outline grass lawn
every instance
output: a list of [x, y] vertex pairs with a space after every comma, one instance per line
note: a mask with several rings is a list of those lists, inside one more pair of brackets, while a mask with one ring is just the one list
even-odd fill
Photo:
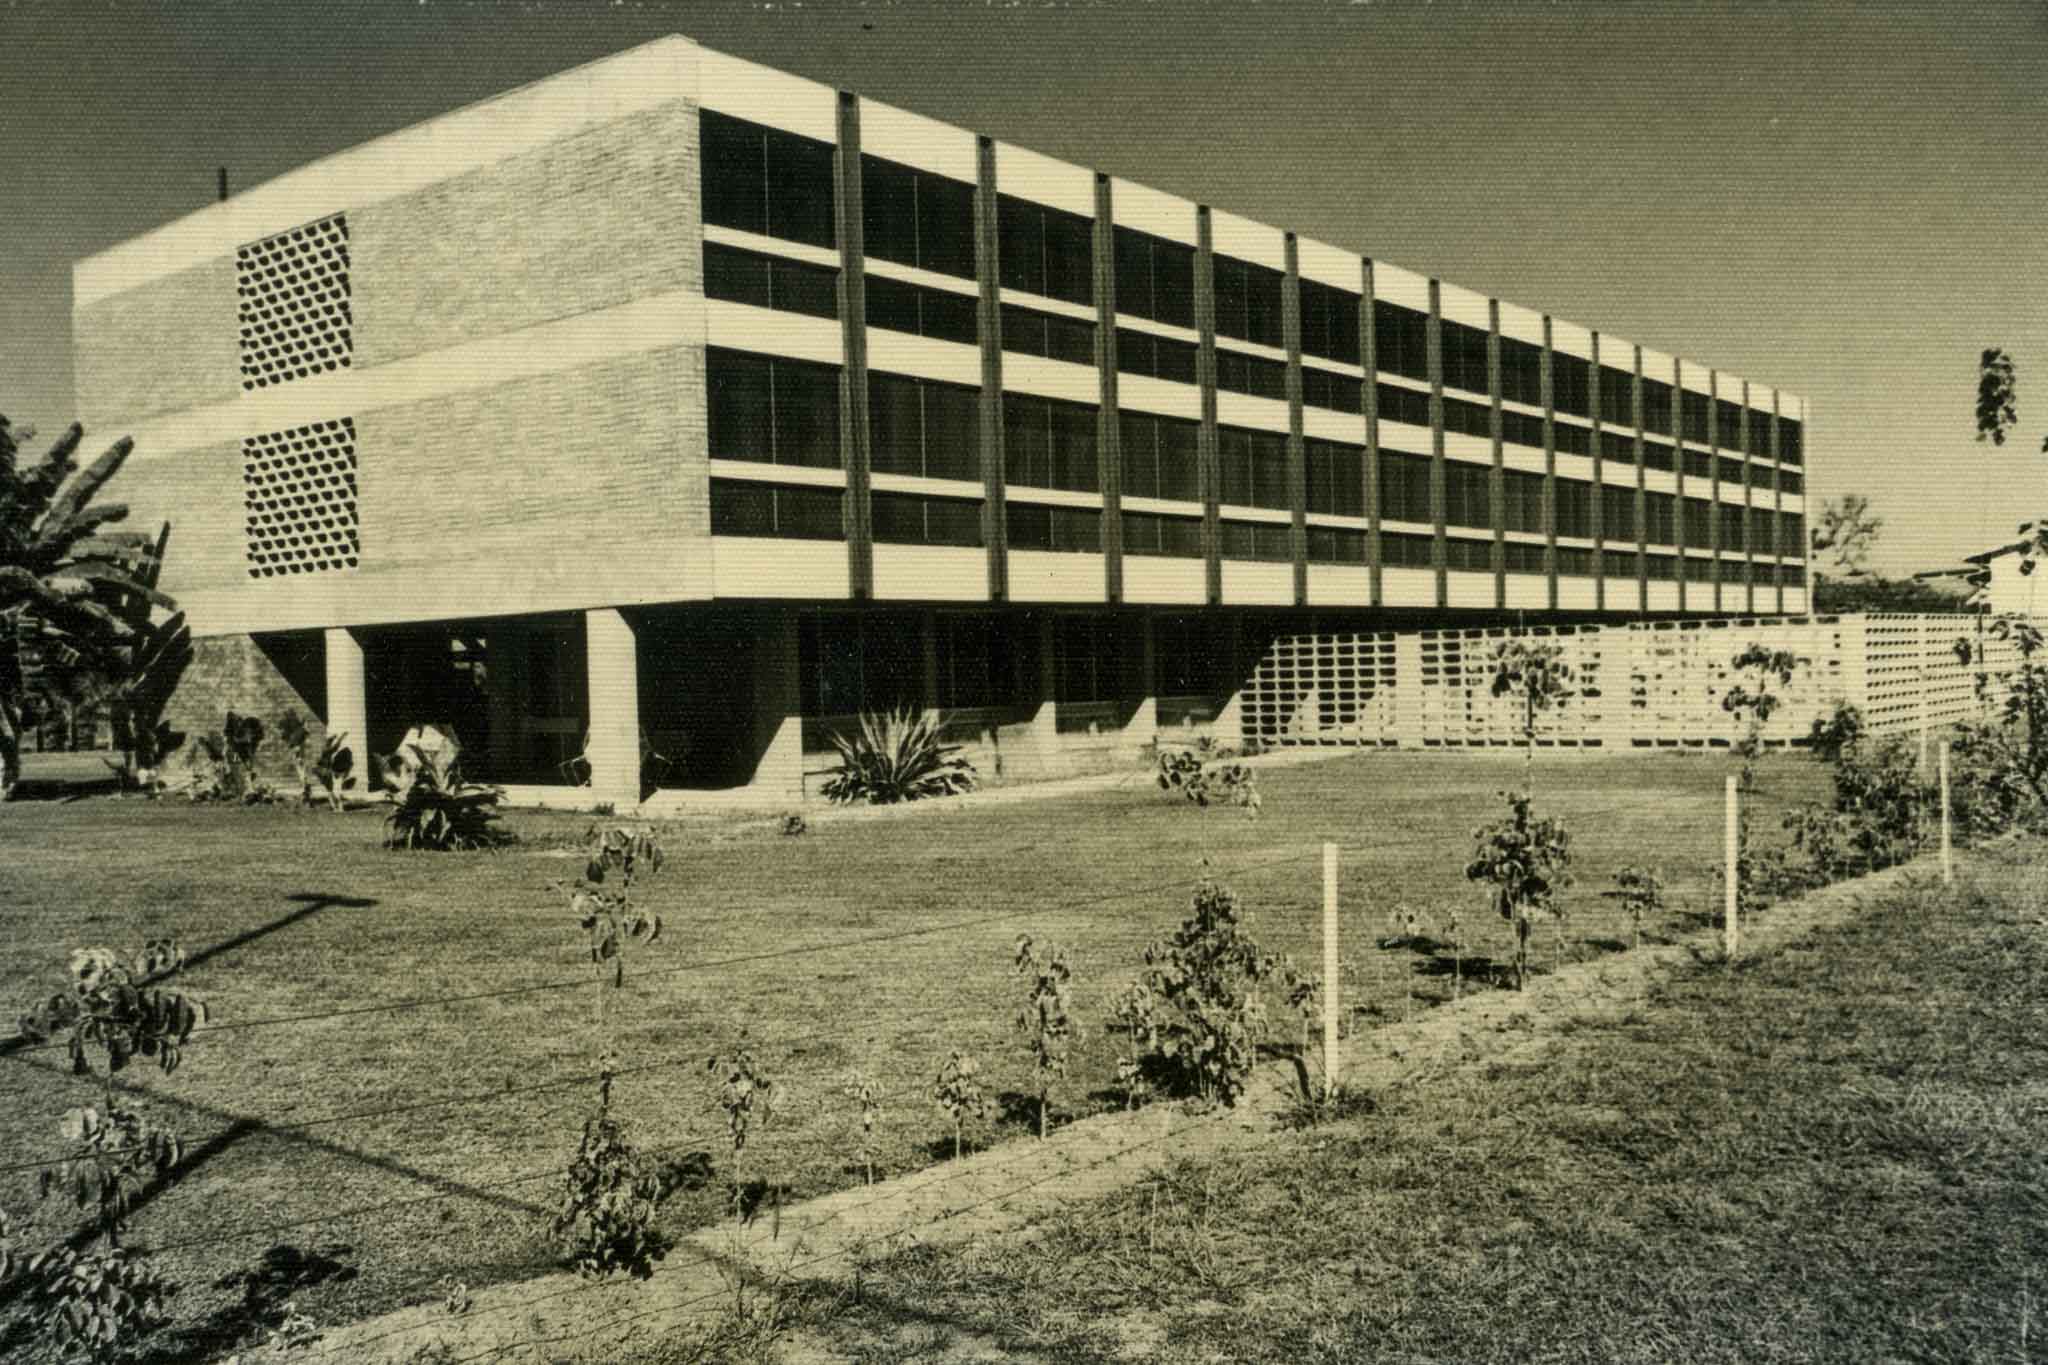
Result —
[[1978, 853], [1953, 892], [1921, 879], [1838, 925], [1738, 967], [1694, 965], [1638, 1007], [1535, 1037], [1508, 1056], [1375, 1095], [1372, 1110], [1175, 1168], [1019, 1235], [954, 1250], [917, 1249], [866, 1270], [859, 1299], [797, 1301], [809, 1323], [777, 1343], [784, 1362], [1201, 1360], [1318, 1362], [1397, 1361], [2036, 1361], [2046, 1358], [2043, 1268], [2048, 1265], [2048, 850], [2039, 841]]
[[[524, 846], [498, 855], [391, 854], [378, 847], [378, 817], [106, 799], [18, 802], [0, 810], [0, 1001], [20, 1008], [59, 983], [70, 946], [175, 934], [196, 958], [185, 984], [215, 1009], [175, 1077], [125, 1072], [150, 1109], [186, 1137], [187, 1175], [137, 1212], [136, 1229], [183, 1287], [166, 1353], [178, 1359], [262, 1337], [256, 1324], [286, 1299], [327, 1323], [554, 1266], [542, 1225], [592, 1097], [600, 993], [558, 890], [581, 864], [568, 853], [586, 820], [518, 814]], [[977, 1054], [997, 1089], [1022, 1090], [1027, 1060], [1008, 1031], [1018, 992], [1009, 961], [1019, 932], [1070, 946], [1083, 1025], [1141, 969], [1143, 947], [1178, 924], [1203, 859], [1251, 905], [1260, 938], [1306, 965], [1319, 961], [1320, 842], [1341, 842], [1352, 1024], [1362, 1028], [1449, 995], [1449, 977], [1416, 952], [1376, 950], [1390, 904], [1460, 905], [1483, 954], [1508, 944], [1461, 875], [1473, 827], [1496, 814], [1495, 789], [1519, 780], [1520, 764], [1489, 756], [1376, 753], [1261, 771], [1264, 816], [1178, 805], [1144, 782], [1075, 795], [886, 820], [818, 820], [807, 836], [782, 838], [771, 821], [708, 818], [666, 825], [670, 865], [642, 890], [668, 922], [663, 941], [636, 958], [614, 1012], [625, 1065], [616, 1104], [636, 1138], [698, 1174], [663, 1207], [676, 1230], [718, 1217], [728, 1150], [705, 1059], [745, 1035], [763, 1069], [789, 1092], [776, 1122], [749, 1147], [750, 1166], [799, 1199], [851, 1183], [856, 1107], [841, 1094], [855, 1068], [869, 1067], [886, 1093], [880, 1172], [899, 1172], [937, 1159], [944, 1121], [924, 1093], [950, 1048]], [[1624, 862], [1660, 863], [1674, 894], [1667, 932], [1708, 907], [1707, 871], [1718, 854], [1725, 755], [1540, 758], [1538, 800], [1573, 829], [1577, 889], [1562, 951], [1573, 960], [1625, 947], [1629, 929], [1600, 891]], [[47, 1050], [0, 1053], [0, 1125], [12, 1163], [50, 1156], [59, 1112], [98, 1099], [98, 1085], [71, 1079]], [[1110, 1082], [1121, 1038], [1090, 1027], [1055, 1111], [1074, 1115], [1121, 1103]], [[37, 1245], [68, 1227], [21, 1172], [0, 1176], [0, 1205], [31, 1219], [26, 1242]], [[1763, 780], [1776, 801], [1820, 794], [1825, 773], [1802, 759], [1769, 761]], [[1016, 1111], [992, 1135], [1025, 1131]], [[1537, 964], [1554, 952], [1541, 930]]]

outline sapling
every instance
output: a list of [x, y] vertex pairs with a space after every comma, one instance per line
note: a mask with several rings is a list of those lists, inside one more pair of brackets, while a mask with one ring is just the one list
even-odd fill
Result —
[[1113, 1025], [1126, 1035], [1126, 1049], [1117, 1059], [1116, 1076], [1125, 1091], [1128, 1111], [1134, 1110], [1145, 1087], [1142, 1057], [1158, 1047], [1158, 1033], [1154, 1011], [1154, 999], [1143, 981], [1133, 982], [1112, 1006]]
[[1054, 1080], [1066, 1074], [1071, 1044], [1081, 1036], [1070, 1014], [1070, 986], [1072, 974], [1067, 950], [1049, 944], [1041, 949], [1027, 933], [1017, 939], [1014, 962], [1015, 971], [1027, 979], [1027, 994], [1016, 1021], [1018, 1029], [1025, 1035], [1035, 1071], [1038, 1099], [1038, 1135], [1042, 1141], [1047, 1134], [1050, 1089]]
[[92, 1050], [103, 1058], [104, 1110], [90, 1105], [65, 1112], [58, 1127], [71, 1148], [57, 1166], [39, 1173], [40, 1194], [63, 1193], [93, 1217], [100, 1247], [82, 1251], [64, 1243], [29, 1258], [25, 1267], [44, 1306], [39, 1316], [42, 1332], [71, 1351], [98, 1356], [126, 1350], [166, 1319], [165, 1300], [171, 1289], [139, 1250], [123, 1244], [127, 1216], [136, 1190], [148, 1181], [170, 1179], [184, 1154], [178, 1135], [119, 1103], [113, 1079], [136, 1055], [153, 1059], [167, 1077], [179, 1067], [185, 1042], [208, 1014], [203, 1001], [161, 983], [183, 969], [185, 953], [171, 939], [153, 939], [129, 962], [103, 946], [74, 950], [70, 958], [71, 987], [46, 998], [19, 1020], [19, 1034], [32, 1043], [63, 1037], [74, 1074], [93, 1074]]
[[1281, 963], [1281, 979], [1285, 989], [1285, 999], [1288, 1010], [1296, 1015], [1300, 1024], [1300, 1055], [1304, 1060], [1309, 1056], [1312, 1025], [1321, 1013], [1322, 984], [1314, 974], [1300, 971], [1290, 958], [1283, 957]]
[[938, 1073], [932, 1092], [933, 1099], [948, 1115], [953, 1125], [955, 1160], [960, 1159], [963, 1149], [963, 1131], [967, 1118], [987, 1118], [988, 1104], [978, 1076], [978, 1066], [973, 1058], [955, 1049]]
[[709, 1058], [708, 1069], [719, 1081], [717, 1103], [726, 1114], [733, 1156], [731, 1180], [735, 1217], [743, 1217], [745, 1212], [743, 1170], [744, 1154], [752, 1133], [771, 1119], [776, 1101], [775, 1083], [764, 1076], [747, 1047], [744, 1034], [729, 1056]]
[[659, 1176], [629, 1140], [609, 1108], [618, 1062], [613, 1014], [615, 994], [622, 989], [629, 948], [654, 944], [662, 929], [661, 917], [634, 904], [634, 884], [661, 867], [665, 854], [649, 831], [622, 827], [591, 828], [589, 853], [582, 880], [569, 893], [570, 907], [587, 937], [590, 959], [599, 977], [598, 1102], [596, 1112], [586, 1121], [550, 1231], [582, 1274], [597, 1278], [619, 1270], [645, 1277], [660, 1246], [651, 1226], [661, 1190]]
[[[1387, 923], [1389, 935], [1380, 941], [1383, 948], [1400, 949], [1412, 948], [1420, 934], [1420, 920], [1415, 910], [1404, 902], [1398, 902], [1388, 910]], [[1402, 1017], [1405, 1023], [1411, 1012], [1414, 998], [1413, 973], [1407, 972]]]
[[1795, 671], [1805, 660], [1789, 651], [1769, 649], [1761, 643], [1752, 643], [1730, 662], [1740, 680], [1725, 693], [1722, 700], [1723, 710], [1746, 722], [1743, 735], [1732, 747], [1742, 762], [1738, 786], [1745, 793], [1753, 790], [1756, 764], [1764, 749], [1763, 731], [1783, 699], [1778, 689], [1789, 687]]
[[1520, 728], [1525, 744], [1524, 792], [1533, 796], [1533, 759], [1539, 716], [1546, 711], [1563, 709], [1579, 689], [1571, 677], [1562, 646], [1511, 640], [1498, 644], [1492, 656], [1493, 676], [1490, 691], [1495, 698], [1513, 695], [1521, 710]]
[[1462, 960], [1463, 940], [1460, 920], [1456, 909], [1454, 906], [1438, 911], [1437, 930], [1452, 949], [1454, 964], [1454, 1000], [1462, 999]]
[[844, 1093], [858, 1104], [860, 1112], [860, 1135], [855, 1155], [865, 1171], [865, 1184], [874, 1184], [874, 1161], [877, 1130], [880, 1114], [880, 1089], [871, 1074], [864, 1070], [856, 1072]]
[[1656, 869], [1632, 865], [1620, 869], [1614, 876], [1616, 889], [1614, 893], [1621, 901], [1630, 918], [1632, 932], [1631, 949], [1640, 948], [1642, 923], [1646, 915], [1659, 912], [1663, 907], [1663, 886]]
[[1191, 914], [1172, 937], [1147, 948], [1145, 986], [1160, 1011], [1155, 1045], [1168, 1072], [1203, 1099], [1233, 1104], [1249, 1082], [1266, 1017], [1262, 991], [1281, 973], [1280, 959], [1260, 946], [1250, 933], [1251, 917], [1230, 889], [1205, 879], [1194, 892]]
[[1517, 990], [1526, 985], [1528, 944], [1534, 915], [1553, 910], [1555, 898], [1569, 879], [1569, 835], [1556, 819], [1534, 817], [1529, 795], [1502, 792], [1510, 810], [1507, 819], [1474, 830], [1475, 852], [1465, 871], [1469, 880], [1491, 883], [1493, 908], [1511, 924], [1515, 937]]

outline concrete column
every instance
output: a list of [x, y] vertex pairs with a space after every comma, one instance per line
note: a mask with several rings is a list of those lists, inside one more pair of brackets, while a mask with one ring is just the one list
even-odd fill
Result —
[[1125, 740], [1137, 749], [1153, 744], [1157, 738], [1158, 723], [1156, 654], [1152, 620], [1149, 615], [1141, 615], [1134, 623], [1134, 632], [1126, 632], [1125, 639], [1133, 647], [1127, 675], [1131, 694], [1138, 699], [1126, 727]]
[[756, 645], [757, 670], [754, 682], [756, 746], [760, 756], [748, 786], [750, 792], [798, 802], [803, 798], [802, 693], [800, 636], [796, 614], [784, 611], [763, 622], [763, 632]]
[[641, 799], [637, 642], [633, 627], [617, 609], [598, 609], [585, 612], [589, 729], [585, 752], [591, 766], [592, 801], [623, 807], [637, 806]]
[[328, 628], [324, 633], [326, 700], [325, 730], [328, 736], [343, 735], [353, 757], [360, 790], [368, 787], [373, 772], [365, 679], [364, 654], [360, 640], [347, 628]]
[[1035, 679], [1023, 679], [1035, 704], [1027, 725], [1025, 741], [1018, 747], [1030, 755], [1023, 761], [1041, 778], [1060, 776], [1059, 741], [1056, 702], [1058, 661], [1055, 619], [1051, 613], [1040, 613], [1033, 627], [1038, 643]]

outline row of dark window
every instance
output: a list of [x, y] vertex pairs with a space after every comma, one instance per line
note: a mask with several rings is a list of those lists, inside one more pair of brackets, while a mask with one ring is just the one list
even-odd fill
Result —
[[1286, 401], [1286, 363], [1267, 358], [1252, 356], [1219, 346], [1215, 349], [1217, 390]]
[[1116, 332], [1118, 371], [1194, 385], [1198, 382], [1198, 346], [1193, 343], [1155, 336], [1150, 333], [1119, 327]]
[[[836, 244], [832, 145], [706, 110], [701, 115], [702, 204], [705, 222], [826, 248]], [[976, 276], [973, 218], [974, 185], [875, 156], [862, 156], [864, 254], [969, 279]], [[1008, 196], [999, 196], [999, 278], [1008, 286], [1084, 304], [1093, 302], [1093, 221]], [[1118, 226], [1115, 230], [1118, 310], [1192, 328], [1195, 248]], [[1661, 380], [1643, 379], [1643, 428], [1705, 444], [1739, 448], [1746, 423], [1753, 454], [1768, 453], [1771, 415], [1687, 390], [1678, 402], [1682, 430], [1673, 432], [1672, 387]], [[1219, 254], [1213, 258], [1218, 334], [1279, 346], [1281, 273]], [[1303, 351], [1357, 364], [1356, 296], [1312, 281], [1303, 281]], [[1427, 380], [1427, 318], [1419, 311], [1375, 300], [1374, 337], [1378, 369]], [[1489, 392], [1485, 331], [1442, 320], [1443, 383], [1472, 392]], [[825, 316], [825, 272], [805, 278], [792, 271], [780, 291], [772, 274], [757, 285], [722, 278], [719, 287], [742, 291], [714, 294], [777, 307]], [[1502, 396], [1532, 404], [1540, 400], [1540, 350], [1516, 339], [1502, 338]], [[1586, 360], [1557, 351], [1552, 357], [1553, 406], [1558, 411], [1590, 417], [1592, 368]], [[1627, 420], [1633, 375], [1601, 366], [1601, 404], [1612, 420]], [[1803, 463], [1801, 423], [1781, 416], [1777, 421], [1781, 460]]]

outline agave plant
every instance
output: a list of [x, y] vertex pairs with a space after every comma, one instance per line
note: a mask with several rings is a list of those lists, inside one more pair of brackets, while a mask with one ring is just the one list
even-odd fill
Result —
[[914, 711], [907, 707], [885, 713], [863, 712], [858, 731], [850, 735], [835, 733], [830, 737], [842, 764], [820, 790], [833, 803], [890, 804], [969, 791], [976, 785], [973, 764], [958, 755], [959, 746], [942, 743], [943, 721], [936, 713]]
[[410, 742], [384, 760], [386, 776], [396, 787], [393, 810], [386, 818], [385, 847], [445, 851], [493, 849], [514, 841], [515, 836], [497, 824], [502, 788], [463, 781], [455, 758], [425, 750]]

